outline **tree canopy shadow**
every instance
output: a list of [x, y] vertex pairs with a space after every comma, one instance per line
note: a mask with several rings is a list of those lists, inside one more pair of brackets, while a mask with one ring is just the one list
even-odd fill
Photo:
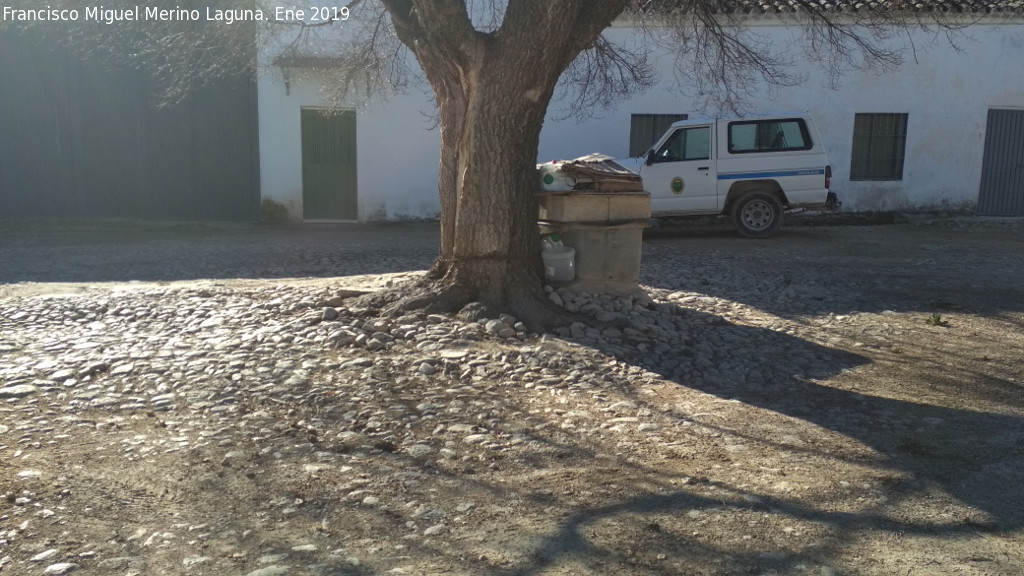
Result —
[[[878, 465], [910, 473], [920, 485], [933, 482], [966, 504], [985, 511], [993, 521], [992, 529], [1015, 530], [1024, 526], [1024, 510], [1009, 504], [1024, 499], [1024, 488], [1011, 479], [1024, 468], [1024, 418], [1018, 416], [1020, 405], [1007, 404], [1008, 411], [999, 413], [905, 401], [831, 384], [829, 378], [871, 362], [866, 356], [829, 348], [765, 328], [741, 327], [714, 317], [689, 310], [680, 313], [704, 317], [704, 331], [741, 331], [738, 341], [754, 342], [728, 350], [729, 365], [743, 367], [739, 370], [720, 370], [724, 377], [713, 379], [691, 377], [698, 372], [681, 373], [678, 367], [666, 367], [660, 357], [627, 348], [610, 350], [618, 358], [691, 388], [803, 420], [861, 442], [885, 457]], [[924, 377], [956, 380], [964, 391], [964, 404], [970, 404], [970, 394], [995, 394], [995, 401], [1010, 401], [1021, 386], [1006, 379], [959, 369], [952, 374], [929, 372]], [[742, 378], [757, 373], [761, 378]]]
[[[867, 447], [875, 456], [869, 465], [895, 475], [884, 491], [895, 501], [912, 503], [916, 499], [950, 498], [961, 505], [961, 512], [939, 521], [908, 518], [879, 507], [867, 513], [822, 510], [784, 497], [761, 494], [745, 499], [743, 490], [726, 486], [727, 498], [710, 498], [666, 484], [665, 491], [647, 493], [609, 505], [583, 509], [561, 523], [558, 532], [549, 535], [533, 562], [508, 573], [517, 576], [544, 573], [546, 567], [570, 557], [608, 555], [608, 550], [597, 550], [585, 535], [592, 524], [625, 514], [683, 513], [689, 510], [729, 506], [770, 510], [775, 514], [829, 526], [839, 534], [849, 536], [864, 530], [878, 530], [897, 538], [910, 533], [932, 537], [970, 538], [979, 533], [1007, 534], [1024, 528], [1024, 510], [1014, 504], [1024, 499], [1024, 488], [1017, 480], [1024, 471], [1024, 419], [1019, 416], [1019, 405], [1010, 404], [1004, 414], [971, 409], [969, 396], [963, 406], [949, 407], [892, 398], [831, 382], [844, 373], [871, 365], [869, 357], [823, 346], [773, 330], [732, 324], [714, 315], [662, 305], [657, 314], [684, 315], [708, 337], [717, 331], [735, 334], [737, 343], [719, 363], [687, 370], [672, 358], [651, 352], [646, 346], [595, 345], [613, 358], [661, 376], [682, 386], [811, 423], [824, 431], [835, 432]], [[690, 541], [687, 553], [709, 558], [731, 557], [747, 563], [786, 571], [812, 560], [827, 563], [829, 554], [844, 541], [842, 535], [829, 546], [809, 556], [768, 557], [731, 548], [709, 548]], [[1021, 387], [1018, 383], [966, 370], [951, 375], [969, 394], [976, 384], [984, 396], [994, 390], [999, 400]], [[764, 447], [772, 443], [751, 428], [731, 428], [723, 432]], [[652, 567], [635, 573], [662, 574], [662, 569]], [[672, 410], [636, 396], [654, 409]], [[714, 378], [700, 377], [705, 371], [715, 373]], [[815, 450], [786, 445], [787, 450]], [[678, 418], [694, 418], [682, 411]]]
[[[267, 398], [245, 400], [224, 422], [246, 415], [254, 442], [236, 462], [222, 464], [223, 453], [237, 448], [211, 443], [187, 456], [200, 494], [191, 498], [197, 524], [224, 502], [225, 493], [240, 510], [261, 510], [263, 522], [284, 518], [292, 525], [266, 544], [250, 543], [261, 555], [286, 551], [308, 534], [322, 534], [324, 542], [361, 552], [380, 542], [402, 545], [401, 553], [384, 546], [362, 566], [347, 565], [346, 554], [332, 555], [325, 574], [381, 574], [416, 563], [455, 573], [507, 576], [571, 573], [670, 574], [674, 563], [714, 566], [707, 573], [798, 573], [810, 565], [832, 565], [863, 532], [953, 539], [1019, 530], [1022, 513], [1013, 506], [1024, 494], [1017, 482], [1024, 427], [1019, 417], [893, 399], [843, 386], [846, 374], [871, 367], [871, 357], [835, 349], [776, 330], [730, 323], [719, 316], [671, 305], [657, 305], [652, 319], [690, 328], [691, 337], [724, 342], [708, 357], [683, 355], [680, 347], [661, 352], [654, 338], [600, 346], [581, 338], [577, 343], [486, 340], [479, 355], [437, 363], [435, 375], [405, 375], [423, 384], [418, 389], [402, 383], [371, 361], [339, 366], [323, 377], [284, 385], [267, 375]], [[574, 401], [594, 394], [608, 396], [607, 405], [625, 396], [668, 429], [692, 423], [722, 437], [696, 448], [715, 451], [734, 439], [752, 447], [734, 463], [770, 450], [811, 455], [813, 461], [877, 470], [888, 503], [911, 508], [919, 498], [945, 498], [958, 504], [958, 515], [930, 519], [893, 513], [885, 503], [845, 509], [853, 496], [819, 504], [803, 495], [783, 493], [717, 472], [657, 464], [671, 449], [636, 432], [636, 421], [617, 431], [596, 423], [585, 432], [567, 425]], [[731, 530], [771, 517], [775, 528], [753, 533], [770, 538], [789, 522], [814, 531], [821, 545], [793, 550], [776, 541], [751, 547], [738, 532], [732, 540], [695, 537], [700, 519], [722, 515]], [[756, 421], [708, 419], [680, 404], [662, 405], [631, 374], [705, 403], [742, 408], [744, 416], [773, 418], [782, 432], [808, 435], [806, 443], [793, 445], [765, 432]], [[505, 369], [551, 351], [570, 351], [556, 364], [542, 362], [530, 389], [505, 372], [485, 372], [497, 353]], [[481, 404], [442, 412], [441, 407], [419, 407], [424, 395]], [[570, 395], [568, 380], [573, 365], [581, 382], [608, 373], [616, 376]], [[493, 448], [465, 440], [480, 425], [496, 440]], [[382, 482], [373, 492], [384, 506], [364, 504], [364, 479]], [[434, 495], [449, 496], [446, 517], [430, 517]], [[434, 445], [428, 456], [416, 457], [406, 450], [414, 442]], [[441, 413], [449, 431], [455, 423], [473, 424], [459, 432], [434, 431]], [[360, 436], [355, 446], [334, 436], [340, 428]], [[459, 458], [441, 458], [437, 452], [449, 439]], [[242, 534], [255, 523], [243, 514], [232, 528]], [[845, 444], [866, 447], [853, 455], [828, 450]], [[699, 463], [729, 462], [717, 454], [700, 454]], [[449, 529], [434, 537], [424, 532], [437, 522]], [[383, 415], [417, 415], [419, 420], [389, 419]], [[491, 554], [509, 547], [517, 551], [502, 558]], [[568, 400], [564, 414], [555, 414], [561, 397]], [[630, 458], [642, 444], [649, 457]], [[325, 462], [325, 467], [303, 471], [309, 462]], [[467, 501], [478, 506], [458, 511], [456, 506]], [[344, 358], [366, 353], [345, 348]], [[371, 427], [368, 419], [379, 410], [379, 422]], [[465, 525], [456, 520], [461, 513], [471, 517]]]

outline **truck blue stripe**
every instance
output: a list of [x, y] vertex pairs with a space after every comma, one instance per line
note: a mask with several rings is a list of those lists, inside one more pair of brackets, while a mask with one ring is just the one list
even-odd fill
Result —
[[825, 175], [825, 168], [819, 169], [804, 169], [777, 171], [755, 172], [740, 172], [720, 173], [717, 180], [748, 179], [758, 179], [784, 177]]

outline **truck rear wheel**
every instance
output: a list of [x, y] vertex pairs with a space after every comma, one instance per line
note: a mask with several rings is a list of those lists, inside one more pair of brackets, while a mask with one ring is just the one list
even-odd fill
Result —
[[766, 192], [757, 191], [748, 193], [737, 200], [732, 210], [732, 218], [739, 235], [749, 238], [766, 238], [775, 234], [781, 226], [783, 213], [781, 204], [775, 196]]

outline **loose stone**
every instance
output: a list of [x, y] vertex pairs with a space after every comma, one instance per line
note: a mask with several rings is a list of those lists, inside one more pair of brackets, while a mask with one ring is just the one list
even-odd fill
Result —
[[294, 552], [316, 552], [318, 547], [314, 544], [305, 544], [301, 545], [294, 546], [290, 549]]
[[444, 532], [448, 528], [443, 524], [438, 524], [430, 527], [424, 530], [424, 536], [432, 536], [440, 534]]
[[0, 388], [0, 399], [5, 398], [22, 398], [37, 393], [38, 389], [36, 386], [28, 384], [20, 384], [22, 385], [17, 385]]
[[248, 573], [246, 576], [284, 576], [291, 571], [288, 567], [274, 565], [255, 570]]
[[50, 549], [33, 556], [29, 561], [36, 562], [41, 562], [50, 558], [57, 554], [58, 550], [56, 549]]
[[212, 558], [204, 556], [192, 557], [187, 557], [182, 560], [182, 564], [184, 568], [191, 568], [191, 567], [206, 563], [212, 560]]
[[405, 452], [412, 458], [422, 458], [428, 455], [433, 452], [433, 448], [431, 446], [422, 444], [419, 444], [408, 447]]

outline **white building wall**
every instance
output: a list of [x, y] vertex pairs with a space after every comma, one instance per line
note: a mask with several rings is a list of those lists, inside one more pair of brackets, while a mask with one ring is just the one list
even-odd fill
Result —
[[[436, 218], [439, 214], [437, 183], [439, 156], [439, 131], [433, 128], [432, 102], [425, 94], [416, 91], [367, 108], [357, 110], [357, 193], [359, 220], [396, 220], [416, 218]], [[322, 107], [326, 101], [314, 76], [289, 70], [287, 87], [282, 69], [263, 65], [258, 84], [262, 197], [284, 204], [293, 219], [302, 218], [302, 174], [300, 110], [304, 107]]]
[[[839, 90], [827, 92], [819, 90], [806, 97], [798, 88], [786, 90], [780, 97], [796, 102], [806, 98], [806, 106], [817, 118], [819, 130], [826, 141], [834, 171], [834, 186], [844, 202], [844, 210], [885, 210], [911, 208], [973, 208], [978, 196], [988, 109], [995, 107], [1024, 107], [1024, 66], [1019, 59], [1006, 57], [1011, 44], [1024, 42], [1023, 26], [990, 25], [971, 28], [966, 37], [957, 40], [961, 53], [943, 39], [917, 53], [917, 62], [910, 57], [898, 70], [886, 73], [862, 72], [845, 77]], [[902, 180], [885, 182], [849, 181], [854, 115], [859, 112], [908, 112], [906, 155]], [[934, 38], [918, 32], [914, 42], [920, 47]]]
[[[826, 73], [809, 62], [804, 69], [807, 79], [795, 87], [760, 90], [765, 98], [749, 103], [750, 113], [808, 109], [813, 115], [833, 167], [832, 189], [839, 194], [844, 210], [860, 211], [920, 208], [963, 208], [977, 202], [988, 108], [1024, 108], [1024, 60], [1014, 57], [1024, 49], [1024, 23], [976, 24], [955, 37], [954, 47], [941, 32], [915, 30], [901, 40], [917, 47], [895, 71], [855, 70], [840, 77], [838, 89], [831, 88]], [[628, 154], [630, 114], [688, 113], [693, 117], [715, 116], [720, 110], [702, 110], [702, 103], [674, 89], [673, 56], [656, 55], [661, 82], [654, 88], [585, 123], [549, 122], [542, 133], [539, 155], [540, 161], [571, 158], [596, 151], [618, 157]], [[899, 181], [849, 181], [855, 113], [908, 113], [908, 124], [903, 179]], [[795, 31], [782, 25], [758, 25], [755, 32], [771, 39], [777, 46], [793, 40]], [[615, 29], [613, 35], [629, 33], [623, 29]]]
[[293, 219], [302, 219], [302, 172], [300, 111], [303, 106], [315, 106], [321, 101], [316, 88], [308, 81], [290, 81], [287, 90], [280, 70], [262, 70], [258, 80], [260, 169], [261, 197], [284, 205]]
[[[808, 62], [805, 82], [795, 87], [761, 91], [765, 98], [748, 104], [752, 113], [785, 110], [809, 110], [815, 118], [833, 167], [833, 190], [838, 192], [846, 210], [858, 211], [918, 208], [959, 208], [974, 205], [978, 192], [988, 108], [1024, 108], [1024, 60], [1015, 56], [1024, 52], [1024, 24], [991, 23], [974, 25], [958, 38], [956, 48], [935, 32], [912, 31], [907, 38], [917, 49], [897, 71], [857, 70], [842, 76], [838, 89], [829, 88], [826, 74]], [[434, 218], [440, 212], [436, 184], [439, 159], [439, 134], [432, 121], [433, 103], [426, 87], [360, 111], [357, 118], [359, 220]], [[265, 65], [259, 81], [262, 196], [284, 203], [295, 217], [300, 217], [302, 195], [299, 108], [323, 104], [314, 80], [292, 78], [287, 91], [280, 70]], [[569, 159], [597, 151], [621, 158], [628, 154], [630, 119], [632, 113], [686, 113], [700, 117], [716, 115], [716, 109], [702, 109], [702, 103], [679, 92], [671, 68], [674, 56], [656, 55], [661, 81], [657, 86], [583, 123], [549, 118], [542, 131], [538, 160]], [[848, 179], [855, 113], [908, 113], [906, 156], [902, 181], [853, 182]], [[761, 25], [756, 30], [781, 46], [792, 40], [794, 30], [783, 25]], [[627, 27], [609, 30], [612, 37], [633, 34]], [[561, 107], [553, 103], [552, 117]]]
[[440, 131], [435, 127], [433, 98], [415, 90], [412, 94], [399, 96], [384, 107], [374, 107], [357, 117], [359, 207], [361, 220], [399, 220], [423, 218], [438, 218], [440, 213], [438, 178], [440, 158]]

